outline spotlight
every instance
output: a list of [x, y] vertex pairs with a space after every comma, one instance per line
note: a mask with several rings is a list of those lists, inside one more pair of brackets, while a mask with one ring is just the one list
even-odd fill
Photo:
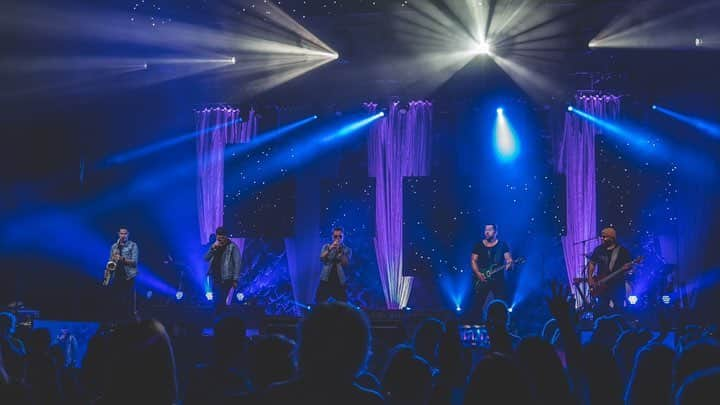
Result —
[[630, 295], [628, 298], [628, 301], [630, 305], [636, 305], [638, 301], [638, 297], [634, 295]]
[[402, 309], [406, 311], [411, 311], [412, 309], [411, 307], [407, 306]]
[[146, 297], [147, 299], [151, 299], [153, 295], [153, 291], [152, 290], [148, 290], [146, 293]]
[[567, 109], [567, 111], [571, 112], [575, 109], [571, 106], [568, 106]]
[[236, 62], [236, 57], [233, 56], [231, 59], [231, 64], [235, 64]]
[[148, 64], [146, 63], [144, 63], [143, 68], [145, 70], [149, 69], [148, 68]]
[[496, 109], [497, 113], [495, 120], [493, 131], [494, 147], [497, 158], [502, 163], [510, 163], [518, 156], [520, 149], [519, 140], [509, 120], [504, 114], [504, 111], [501, 107]]
[[656, 105], [652, 105], [651, 107], [654, 111], [655, 109], [656, 111], [657, 107]]
[[236, 297], [239, 302], [243, 302], [245, 298], [244, 294], [242, 292], [238, 292], [236, 295]]
[[176, 300], [180, 300], [182, 299], [184, 295], [183, 291], [177, 291], [175, 295]]
[[508, 312], [511, 313], [513, 312], [513, 306], [511, 306], [508, 308]]
[[456, 306], [456, 312], [459, 312], [463, 309], [459, 306], [460, 305]]
[[696, 37], [695, 40], [695, 46], [697, 47], [701, 47], [703, 44], [703, 39], [700, 37]]
[[211, 292], [206, 292], [205, 296], [208, 301], [212, 301], [213, 299], [213, 293]]
[[484, 41], [477, 44], [474, 50], [476, 54], [490, 54], [491, 52], [491, 48], [489, 44], [485, 41]]
[[671, 304], [671, 297], [668, 295], [663, 295], [661, 298], [663, 304], [667, 305]]

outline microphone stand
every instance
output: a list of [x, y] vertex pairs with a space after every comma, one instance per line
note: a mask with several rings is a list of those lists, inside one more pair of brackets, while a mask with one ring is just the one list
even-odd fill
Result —
[[[584, 263], [582, 267], [581, 275], [585, 278], [584, 284], [589, 285], [589, 280], [590, 275], [587, 274], [587, 269], [589, 264], [586, 247], [588, 242], [593, 241], [599, 239], [599, 237], [594, 237], [575, 242], [573, 246], [580, 244], [582, 244], [582, 248]], [[580, 282], [575, 287], [576, 291], [579, 295], [582, 301], [582, 304], [580, 309], [581, 313], [587, 312], [586, 306], [590, 304], [587, 298], [587, 294], [583, 290], [587, 291], [587, 288], [584, 289], [580, 287]]]

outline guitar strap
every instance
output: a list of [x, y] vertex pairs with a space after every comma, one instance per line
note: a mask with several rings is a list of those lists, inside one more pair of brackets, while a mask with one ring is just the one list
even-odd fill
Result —
[[618, 244], [613, 250], [611, 254], [611, 259], [609, 265], [609, 272], [612, 273], [613, 271], [614, 266], [617, 260], [619, 253], [620, 247]]

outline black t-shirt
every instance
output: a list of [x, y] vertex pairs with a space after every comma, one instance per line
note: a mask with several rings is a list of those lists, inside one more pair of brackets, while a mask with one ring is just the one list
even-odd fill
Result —
[[[632, 261], [631, 253], [625, 248], [621, 246], [617, 245], [618, 253], [617, 258], [614, 263], [612, 269], [608, 268], [612, 259], [612, 253], [614, 249], [608, 250], [605, 246], [601, 245], [596, 247], [591, 256], [590, 261], [596, 264], [596, 275], [602, 277], [621, 268], [624, 265]], [[616, 279], [622, 280], [622, 276], [615, 276]]]
[[482, 241], [474, 245], [472, 253], [478, 255], [477, 263], [480, 268], [486, 268], [492, 265], [496, 265], [505, 264], [504, 254], [510, 252], [508, 244], [503, 241], [499, 241], [494, 247], [488, 247], [484, 245]]
[[210, 272], [213, 276], [213, 277], [217, 279], [222, 277], [221, 271], [222, 261], [223, 256], [226, 249], [228, 245], [226, 244], [221, 246], [215, 250], [214, 255], [211, 266], [211, 270]]

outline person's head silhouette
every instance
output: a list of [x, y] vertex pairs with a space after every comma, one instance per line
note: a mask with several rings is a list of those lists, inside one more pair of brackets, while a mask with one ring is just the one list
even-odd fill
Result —
[[439, 345], [445, 332], [445, 325], [439, 320], [434, 318], [430, 318], [423, 321], [418, 327], [415, 333], [413, 341], [414, 350], [416, 354], [432, 364], [436, 363], [438, 353]]
[[109, 338], [107, 367], [106, 386], [102, 394], [104, 403], [142, 403], [171, 404], [177, 402], [177, 385], [173, 350], [168, 336], [163, 325], [153, 319], [121, 326]]
[[496, 299], [489, 303], [485, 313], [485, 317], [487, 324], [491, 327], [500, 329], [504, 329], [507, 327], [508, 319], [508, 307], [506, 303], [502, 300]]
[[298, 363], [302, 377], [308, 380], [317, 380], [325, 382], [332, 381], [340, 383], [351, 383], [364, 365], [367, 357], [370, 341], [370, 331], [367, 319], [363, 313], [349, 305], [341, 302], [317, 304], [301, 323], [299, 329]]

